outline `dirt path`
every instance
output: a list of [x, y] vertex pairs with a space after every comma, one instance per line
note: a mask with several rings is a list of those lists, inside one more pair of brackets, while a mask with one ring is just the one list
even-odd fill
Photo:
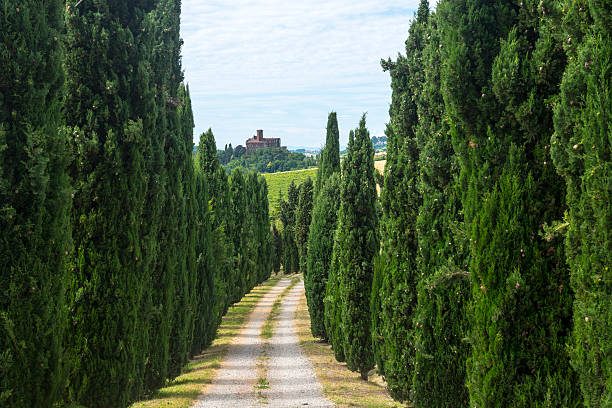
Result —
[[195, 404], [194, 408], [241, 408], [258, 407], [257, 394], [254, 388], [257, 378], [257, 362], [263, 351], [264, 343], [260, 337], [261, 329], [269, 314], [275, 300], [290, 283], [290, 279], [283, 279], [262, 298], [250, 316], [249, 320], [230, 347], [217, 376], [206, 390], [206, 394]]
[[275, 331], [270, 343], [269, 350], [268, 375], [269, 389], [265, 391], [267, 406], [277, 408], [312, 407], [333, 407], [334, 405], [323, 397], [322, 387], [317, 379], [312, 365], [299, 345], [294, 322], [294, 317], [300, 294], [304, 287], [303, 279], [289, 291], [283, 300]]

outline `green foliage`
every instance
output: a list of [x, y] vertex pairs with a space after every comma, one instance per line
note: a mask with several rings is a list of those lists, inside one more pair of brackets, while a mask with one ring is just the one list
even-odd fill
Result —
[[[223, 167], [229, 172], [238, 167], [262, 173], [271, 173], [304, 169], [316, 166], [316, 159], [297, 152], [293, 152], [280, 148], [271, 148], [259, 149], [251, 151], [247, 154], [239, 150], [239, 145], [234, 151], [231, 161], [224, 162]], [[227, 160], [227, 151], [221, 151], [217, 153], [222, 159]]]
[[610, 115], [612, 111], [612, 97], [610, 89], [610, 80], [612, 72], [612, 46], [610, 2], [603, 0], [562, 2], [564, 9], [561, 39], [568, 57], [568, 64], [562, 79], [560, 92], [554, 108], [555, 133], [552, 139], [552, 154], [555, 166], [567, 183], [567, 198], [568, 210], [566, 220], [569, 224], [565, 244], [571, 275], [571, 285], [575, 293], [573, 312], [573, 334], [570, 344], [571, 362], [577, 373], [586, 407], [600, 408], [612, 406], [612, 278], [612, 241], [609, 234], [612, 229], [611, 193], [612, 189], [611, 134]]
[[279, 202], [281, 201], [282, 197], [287, 195], [290, 184], [293, 182], [298, 185], [305, 181], [307, 178], [311, 178], [316, 184], [318, 169], [314, 168], [312, 169], [300, 170], [268, 174], [270, 173], [262, 173], [263, 176], [267, 182], [268, 188], [268, 197], [269, 207], [271, 210], [271, 215], [276, 219], [278, 216]]
[[423, 199], [416, 221], [416, 229], [418, 237], [418, 297], [414, 317], [415, 365], [412, 382], [412, 394], [415, 407], [467, 407], [469, 402], [466, 381], [465, 363], [470, 351], [468, 343], [461, 341], [468, 335], [467, 304], [471, 294], [466, 262], [467, 248], [461, 213], [461, 204], [454, 190], [458, 171], [458, 166], [451, 141], [449, 127], [445, 112], [440, 79], [442, 61], [436, 14], [429, 16], [428, 40], [423, 51], [422, 63], [425, 70], [425, 81], [422, 92], [417, 95], [417, 111], [420, 119], [416, 127], [416, 135], [419, 152], [420, 175], [419, 188]]
[[288, 198], [286, 201], [281, 199], [279, 206], [279, 219], [283, 228], [282, 231], [282, 238], [283, 256], [281, 262], [283, 266], [284, 273], [288, 274], [297, 273], [299, 270], [299, 254], [295, 236], [296, 224], [296, 214], [299, 203], [299, 186], [298, 188], [292, 180], [288, 190]]
[[7, 407], [52, 407], [59, 400], [66, 378], [64, 337], [68, 321], [65, 299], [68, 254], [72, 252], [70, 220], [70, 191], [66, 168], [68, 161], [67, 141], [69, 133], [62, 127], [61, 106], [64, 77], [62, 68], [64, 23], [63, 18], [63, 5], [58, 2], [50, 2], [43, 5], [35, 1], [4, 1], [2, 5], [0, 39], [0, 404]]
[[418, 245], [416, 226], [418, 211], [422, 199], [418, 186], [419, 179], [418, 166], [419, 153], [414, 129], [418, 121], [416, 97], [420, 92], [424, 78], [422, 55], [425, 42], [425, 32], [428, 16], [426, 1], [411, 26], [406, 44], [406, 56], [399, 55], [396, 61], [382, 61], [383, 68], [391, 74], [392, 100], [389, 112], [391, 121], [387, 126], [387, 160], [381, 197], [383, 212], [381, 224], [383, 258], [388, 262], [381, 271], [377, 271], [378, 292], [371, 295], [380, 297], [380, 302], [373, 302], [373, 306], [381, 309], [372, 312], [380, 317], [373, 324], [373, 340], [379, 370], [387, 381], [391, 395], [398, 400], [404, 401], [409, 398], [413, 372], [414, 345], [412, 339], [412, 319], [416, 304], [417, 270], [416, 262]]
[[[442, 46], [448, 57], [448, 66], [442, 71], [455, 151], [461, 161], [460, 188], [471, 252], [470, 269], [472, 280], [471, 335], [472, 352], [467, 367], [471, 406], [574, 406], [578, 401], [565, 349], [572, 294], [568, 289], [568, 276], [562, 262], [563, 252], [559, 245], [536, 239], [539, 226], [560, 217], [563, 211], [562, 184], [547, 164], [550, 160], [547, 149], [552, 131], [551, 112], [546, 100], [556, 92], [564, 61], [559, 45], [551, 36], [544, 16], [554, 10], [535, 1], [525, 1], [516, 12], [504, 2], [473, 2], [448, 3], [437, 11], [442, 17]], [[469, 20], [470, 14], [487, 16], [486, 22]], [[496, 42], [492, 34], [505, 39]]]
[[464, 338], [469, 334], [468, 305], [471, 284], [468, 272], [441, 267], [435, 274], [421, 281], [419, 285], [418, 307], [415, 313], [415, 326], [414, 343], [416, 348], [414, 366], [413, 399], [415, 407], [466, 407], [469, 400], [468, 391], [464, 384], [466, 373], [465, 362], [471, 348]]
[[332, 258], [334, 235], [337, 225], [337, 216], [340, 199], [340, 183], [339, 172], [332, 174], [325, 182], [315, 201], [308, 240], [307, 272], [304, 277], [305, 290], [311, 322], [311, 331], [314, 336], [327, 339], [324, 321], [324, 299]]
[[67, 91], [65, 107], [67, 122], [73, 129], [73, 162], [70, 169], [75, 191], [73, 222], [76, 256], [70, 291], [71, 322], [68, 341], [71, 353], [70, 399], [90, 407], [123, 406], [143, 392], [144, 375], [151, 323], [143, 312], [150, 280], [143, 241], [147, 188], [146, 166], [144, 161], [147, 126], [152, 124], [142, 117], [142, 104], [147, 104], [152, 96], [145, 87], [150, 79], [142, 52], [147, 50], [147, 36], [141, 31], [146, 13], [152, 10], [154, 3], [145, 1], [127, 4], [120, 8], [104, 0], [94, 4], [85, 2], [67, 12]]
[[357, 129], [351, 134], [346, 157], [343, 162], [340, 195], [340, 206], [338, 216], [338, 225], [335, 235], [333, 251], [332, 274], [336, 276], [340, 300], [336, 314], [341, 320], [335, 323], [341, 330], [341, 336], [330, 336], [334, 349], [341, 343], [348, 368], [354, 371], [358, 371], [363, 379], [367, 379], [369, 370], [373, 369], [374, 363], [369, 319], [370, 315], [370, 297], [373, 275], [373, 260], [379, 249], [378, 222], [376, 211], [377, 192], [374, 179], [373, 150], [364, 114]]
[[329, 339], [325, 327], [325, 299], [327, 283], [330, 272], [333, 251], [334, 235], [337, 225], [337, 214], [339, 209], [340, 195], [340, 163], [338, 122], [336, 112], [331, 112], [328, 117], [326, 143], [321, 155], [320, 164], [317, 174], [314, 196], [315, 200], [308, 238], [308, 253], [306, 262], [305, 285], [305, 290], [311, 321], [311, 329], [313, 336]]
[[316, 179], [315, 190], [315, 197], [320, 192], [325, 181], [333, 174], [340, 171], [340, 156], [339, 131], [336, 111], [332, 112], [328, 115], [328, 119], [326, 131], [326, 141], [324, 149], [320, 152], [320, 161]]
[[302, 273], [307, 274], [307, 256], [308, 248], [307, 244], [311, 222], [313, 206], [313, 184], [312, 179], [309, 178], [300, 185], [299, 192], [299, 200], [296, 212], [295, 238], [299, 256], [299, 269]]

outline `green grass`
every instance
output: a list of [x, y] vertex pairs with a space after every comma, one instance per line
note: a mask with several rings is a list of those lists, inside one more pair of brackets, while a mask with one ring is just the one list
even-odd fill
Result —
[[207, 384], [211, 383], [217, 371], [221, 367], [221, 363], [229, 348], [230, 344], [238, 333], [261, 298], [278, 282], [280, 278], [273, 278], [255, 288], [238, 303], [231, 307], [222, 322], [218, 330], [217, 337], [209, 348], [193, 360], [183, 370], [183, 374], [172, 381], [168, 382], [167, 386], [158, 390], [147, 400], [135, 403], [129, 408], [190, 408], [200, 396]]
[[280, 313], [280, 307], [284, 298], [291, 289], [301, 280], [300, 276], [293, 278], [289, 286], [283, 290], [283, 291], [278, 297], [276, 301], [275, 301], [263, 327], [262, 326], [261, 337], [267, 340], [272, 338], [274, 332], [273, 328], [277, 318]]
[[268, 198], [270, 210], [270, 214], [273, 216], [277, 214], [279, 200], [281, 196], [286, 199], [289, 186], [293, 180], [297, 186], [309, 177], [315, 182], [316, 180], [317, 168], [313, 168], [309, 169], [299, 170], [276, 173], [264, 173], [262, 174], [265, 178], [268, 185]]

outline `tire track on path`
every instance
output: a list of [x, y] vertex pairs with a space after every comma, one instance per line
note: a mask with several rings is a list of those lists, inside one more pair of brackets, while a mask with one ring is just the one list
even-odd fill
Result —
[[286, 294], [283, 300], [281, 309], [272, 339], [270, 341], [268, 369], [268, 375], [269, 389], [264, 392], [267, 403], [258, 405], [274, 408], [314, 407], [319, 408], [334, 407], [333, 403], [323, 397], [322, 387], [317, 378], [312, 364], [300, 347], [294, 322], [295, 313], [300, 294], [304, 289], [304, 284], [302, 280]]
[[257, 360], [263, 352], [264, 342], [261, 337], [261, 329], [269, 314], [273, 304], [276, 299], [290, 283], [291, 279], [282, 279], [261, 299], [252, 313], [248, 321], [231, 345], [218, 373], [211, 385], [207, 387], [204, 394], [193, 407], [196, 408], [245, 408], [262, 406], [257, 402], [257, 394], [254, 388], [257, 378]]

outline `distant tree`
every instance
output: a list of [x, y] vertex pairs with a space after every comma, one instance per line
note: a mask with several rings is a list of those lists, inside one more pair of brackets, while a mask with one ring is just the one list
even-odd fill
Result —
[[246, 149], [244, 146], [240, 145], [238, 145], [234, 150], [233, 154], [233, 158], [239, 159], [245, 155], [246, 153]]
[[282, 238], [281, 234], [276, 225], [272, 225], [272, 230], [271, 232], [273, 248], [272, 256], [273, 264], [273, 271], [279, 273], [281, 264], [281, 260], [283, 253], [283, 247]]
[[325, 147], [321, 150], [319, 167], [317, 171], [317, 176], [314, 194], [317, 196], [324, 183], [333, 173], [340, 172], [339, 132], [337, 117], [336, 112], [331, 112], [328, 116], [326, 139]]
[[298, 205], [296, 213], [295, 238], [299, 256], [299, 269], [305, 276], [307, 273], [307, 268], [308, 238], [312, 216], [313, 202], [313, 184], [312, 180], [309, 176], [305, 181], [300, 184]]
[[58, 401], [65, 386], [67, 354], [63, 342], [68, 322], [65, 288], [68, 276], [68, 255], [72, 254], [70, 218], [70, 188], [66, 170], [69, 158], [67, 146], [68, 134], [63, 128], [62, 109], [64, 74], [62, 67], [64, 31], [64, 5], [60, 2], [14, 1], [3, 1], [1, 16], [0, 43], [0, 354], [0, 406], [20, 408], [33, 407], [51, 408]]
[[288, 189], [288, 197], [286, 201], [281, 199], [279, 203], [279, 218], [283, 227], [282, 233], [283, 251], [283, 257], [282, 261], [284, 273], [288, 274], [298, 272], [299, 266], [299, 257], [298, 250], [295, 238], [295, 231], [296, 213], [299, 202], [299, 189], [295, 184], [293, 180]]

